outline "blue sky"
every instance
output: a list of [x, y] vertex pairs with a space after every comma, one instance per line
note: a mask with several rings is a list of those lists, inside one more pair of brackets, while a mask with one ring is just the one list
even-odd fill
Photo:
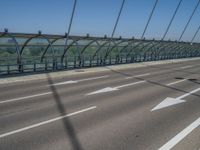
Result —
[[[72, 9], [73, 0], [0, 0], [0, 31], [3, 31], [4, 28], [8, 28], [10, 32], [22, 32], [35, 33], [41, 29], [43, 33], [56, 34], [64, 34], [67, 30]], [[122, 0], [78, 0], [77, 7], [71, 33], [71, 35], [85, 35], [88, 33], [93, 36], [102, 36], [106, 34], [110, 37]], [[126, 1], [115, 36], [132, 37], [140, 38], [155, 0], [126, 0]], [[153, 38], [160, 39], [163, 35], [166, 28], [179, 1], [180, 0], [159, 0], [156, 10], [145, 36], [147, 38]], [[183, 0], [181, 6], [166, 38], [177, 39], [181, 33], [198, 0]], [[189, 42], [200, 24], [200, 6], [199, 6], [190, 24], [182, 39]], [[200, 32], [195, 41], [200, 42]]]

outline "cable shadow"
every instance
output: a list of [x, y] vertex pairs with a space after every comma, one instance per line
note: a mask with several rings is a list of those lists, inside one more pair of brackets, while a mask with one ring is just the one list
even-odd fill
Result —
[[[184, 71], [186, 70], [180, 69], [174, 69], [173, 71], [186, 73], [191, 74], [195, 74], [199, 75], [200, 73], [198, 72]], [[159, 69], [170, 69], [172, 68], [164, 67], [154, 66], [146, 64], [142, 64], [145, 66], [150, 68]], [[200, 66], [200, 65], [194, 65], [196, 66]], [[172, 63], [173, 63], [173, 62], [172, 61]]]
[[[72, 124], [69, 119], [69, 118], [66, 117], [62, 119], [62, 120], [65, 130], [66, 133], [69, 137], [71, 145], [74, 150], [83, 150], [83, 149], [79, 141], [77, 135], [76, 137], [76, 132]], [[63, 116], [67, 115], [67, 112], [64, 106], [63, 105], [60, 97], [55, 86], [53, 86], [54, 83], [52, 79], [49, 74], [47, 74], [47, 78], [49, 86], [53, 94], [53, 97], [55, 101], [57, 108], [61, 116]]]
[[[183, 90], [173, 87], [158, 83], [159, 82], [156, 82], [144, 79], [145, 78], [136, 77], [132, 77], [139, 80], [144, 80], [149, 83], [163, 87], [177, 91], [185, 93], [188, 93], [188, 91]], [[117, 73], [121, 75], [124, 75], [125, 77], [129, 76], [133, 76], [130, 74], [125, 73], [115, 70], [114, 70], [110, 68], [109, 68], [111, 72]], [[195, 96], [200, 97], [200, 95], [199, 94], [191, 93], [191, 95]], [[195, 80], [191, 81], [191, 82], [195, 83], [196, 81], [197, 80], [193, 81]], [[189, 79], [188, 81], [190, 81]]]
[[111, 69], [109, 66], [105, 66], [105, 68], [106, 68], [112, 72], [117, 73], [115, 74], [119, 74], [126, 77], [131, 77], [132, 75], [128, 73], [121, 72], [116, 70]]

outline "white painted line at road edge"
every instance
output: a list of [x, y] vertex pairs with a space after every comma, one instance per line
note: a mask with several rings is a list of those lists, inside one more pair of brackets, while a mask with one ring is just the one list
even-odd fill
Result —
[[185, 69], [193, 67], [194, 66], [183, 66], [185, 67], [180, 67], [181, 69]]
[[131, 76], [124, 79], [129, 79], [134, 78], [147, 76], [152, 74], [148, 73], [145, 73], [147, 74], [135, 75], [137, 76]]
[[0, 101], [0, 104], [7, 103], [15, 101], [18, 101], [26, 99], [33, 98], [37, 97], [51, 94], [53, 92], [45, 92], [47, 93], [42, 93], [34, 95], [27, 96], [18, 98], [15, 98], [13, 99]]
[[56, 83], [49, 85], [46, 86], [56, 86], [61, 85], [72, 84], [80, 82], [93, 80], [105, 78], [110, 77], [108, 75], [104, 75], [104, 76], [97, 77], [89, 78], [78, 80], [71, 80], [63, 82]]
[[182, 140], [190, 133], [196, 128], [200, 125], [200, 118], [198, 118], [198, 119], [187, 127], [173, 138], [160, 148], [158, 149], [161, 150], [170, 150], [172, 148], [178, 143]]
[[173, 85], [179, 83], [186, 81], [188, 79], [185, 79], [178, 81], [167, 84], [167, 86]]
[[90, 110], [98, 108], [95, 106], [93, 106], [91, 107], [77, 111], [73, 113], [72, 113], [62, 116], [55, 118], [42, 122], [32, 125], [16, 130], [2, 134], [1, 133], [0, 138], [3, 138], [8, 136], [11, 135], [18, 133], [34, 128], [47, 124], [60, 120], [64, 118], [76, 115]]

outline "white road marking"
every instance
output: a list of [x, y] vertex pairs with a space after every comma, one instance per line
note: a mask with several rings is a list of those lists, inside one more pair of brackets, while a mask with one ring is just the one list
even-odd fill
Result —
[[15, 101], [18, 101], [26, 99], [38, 97], [51, 94], [53, 92], [45, 92], [47, 93], [42, 93], [28, 96], [17, 98], [15, 98], [13, 99], [0, 101], [0, 104], [7, 103]]
[[109, 76], [107, 75], [104, 76], [96, 77], [84, 79], [78, 80], [71, 80], [63, 82], [55, 83], [56, 84], [46, 85], [49, 86], [56, 86], [60, 85], [73, 84], [80, 82], [94, 80], [99, 79], [106, 78]]
[[94, 106], [92, 107], [91, 107], [77, 111], [73, 113], [72, 113], [62, 116], [55, 118], [45, 121], [35, 124], [19, 129], [9, 132], [5, 133], [0, 135], [0, 138], [3, 138], [8, 136], [11, 135], [18, 133], [34, 128], [44, 125], [60, 120], [64, 118], [79, 114], [90, 110], [95, 109], [98, 107]]
[[96, 77], [85, 79], [77, 80], [77, 82], [80, 82], [93, 80], [105, 78], [110, 77], [107, 75], [103, 75], [105, 76]]
[[77, 81], [69, 80], [70, 81], [61, 82], [53, 84], [47, 85], [48, 86], [56, 86], [61, 85], [72, 84], [77, 83]]
[[147, 82], [145, 81], [140, 81], [132, 83], [119, 86], [115, 87], [116, 89], [120, 89], [121, 88], [130, 86], [142, 83]]
[[181, 80], [167, 84], [167, 86], [173, 85], [179, 83], [186, 81], [188, 79], [183, 79]]
[[193, 67], [194, 66], [183, 66], [185, 67], [180, 67], [180, 69], [185, 69]]
[[124, 79], [129, 79], [134, 78], [147, 76], [152, 74], [148, 73], [145, 73], [147, 74], [135, 75], [137, 76], [131, 76]]
[[176, 98], [177, 99], [181, 99], [186, 97], [190, 95], [199, 91], [200, 91], [200, 88], [197, 88], [197, 89], [185, 94], [181, 96]]
[[119, 86], [115, 87], [108, 87], [92, 92], [85, 95], [89, 96], [87, 95], [92, 95], [101, 93], [105, 93], [119, 90], [121, 88], [130, 86], [142, 83], [147, 82], [145, 81], [140, 81], [132, 83]]
[[161, 150], [169, 150], [171, 149], [178, 143], [182, 140], [196, 128], [199, 126], [200, 126], [200, 118], [199, 118], [191, 124], [182, 131], [179, 133], [164, 145], [160, 148], [158, 149]]
[[190, 92], [176, 98], [172, 98], [168, 97], [155, 107], [150, 111], [153, 111], [158, 110], [163, 108], [171, 106], [177, 104], [182, 103], [187, 101], [183, 100], [182, 99], [190, 95], [199, 91], [200, 91], [200, 88], [199, 88], [197, 89], [196, 89]]
[[168, 97], [159, 104], [150, 111], [153, 111], [158, 110], [164, 108], [174, 105], [181, 103], [187, 102], [184, 100], [176, 99]]

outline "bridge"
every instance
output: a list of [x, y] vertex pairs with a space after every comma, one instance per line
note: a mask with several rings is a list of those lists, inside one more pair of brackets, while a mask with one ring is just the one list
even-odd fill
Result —
[[198, 12], [200, 0], [196, 0], [191, 11], [177, 39], [167, 38], [174, 21], [180, 19], [176, 16], [187, 0], [177, 0], [162, 36], [148, 39], [147, 32], [161, 0], [151, 0], [152, 7], [139, 38], [134, 35], [130, 38], [116, 35], [122, 15], [129, 0], [120, 0], [120, 5], [113, 23], [111, 35], [98, 36], [84, 35], [71, 35], [71, 29], [73, 28], [75, 15], [78, 8], [78, 0], [73, 0], [72, 10], [67, 31], [63, 35], [43, 33], [40, 29], [37, 33], [28, 33], [12, 32], [6, 28], [0, 32], [0, 143], [0, 150], [76, 150], [194, 150], [200, 150], [200, 75], [200, 44], [197, 38], [200, 29], [200, 25], [196, 22], [197, 26], [189, 39], [183, 40], [195, 16]]
[[37, 34], [15, 33], [10, 33], [6, 28], [4, 32], [0, 32], [0, 48], [1, 52], [0, 65], [0, 74], [7, 74], [29, 72], [34, 72], [62, 70], [86, 67], [103, 66], [108, 65], [130, 63], [140, 62], [183, 58], [200, 56], [200, 44], [194, 42], [194, 41], [200, 30], [200, 25], [190, 41], [181, 41], [199, 5], [198, 1], [182, 32], [177, 40], [165, 40], [178, 11], [181, 6], [182, 0], [180, 0], [177, 6], [161, 39], [145, 39], [145, 34], [148, 28], [155, 10], [158, 6], [158, 0], [156, 0], [143, 32], [141, 38], [137, 39], [133, 37], [132, 38], [114, 37], [126, 1], [123, 0], [116, 19], [111, 36], [97, 37], [92, 37], [88, 34], [85, 36], [71, 36], [70, 33], [75, 12], [77, 5], [77, 1], [74, 1], [74, 3], [69, 26], [68, 31], [65, 35], [51, 35], [43, 34], [39, 30]]

